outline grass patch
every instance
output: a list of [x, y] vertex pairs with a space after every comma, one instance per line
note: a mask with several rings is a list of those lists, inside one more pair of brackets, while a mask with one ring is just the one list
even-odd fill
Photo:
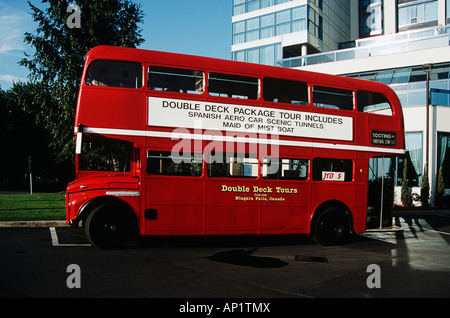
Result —
[[65, 220], [65, 201], [64, 192], [59, 193], [31, 194], [14, 194], [0, 195], [0, 221], [25, 221], [48, 220]]

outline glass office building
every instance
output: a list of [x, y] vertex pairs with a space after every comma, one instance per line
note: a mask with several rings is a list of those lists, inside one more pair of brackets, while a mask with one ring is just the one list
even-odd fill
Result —
[[233, 0], [232, 37], [232, 54], [233, 60], [243, 61], [271, 65], [275, 65], [280, 59], [296, 56], [321, 52], [325, 50], [338, 49], [340, 42], [347, 42], [350, 38], [350, 25], [348, 24], [350, 13], [349, 1], [335, 0], [331, 1], [317, 0]]

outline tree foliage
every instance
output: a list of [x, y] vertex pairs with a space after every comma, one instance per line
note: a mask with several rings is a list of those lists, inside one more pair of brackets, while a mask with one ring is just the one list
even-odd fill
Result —
[[404, 162], [403, 172], [401, 190], [401, 200], [405, 207], [409, 207], [411, 204], [411, 198], [409, 189], [408, 170], [408, 163], [406, 158]]
[[28, 1], [33, 19], [38, 25], [35, 33], [26, 32], [24, 41], [35, 49], [34, 54], [25, 56], [19, 64], [27, 67], [30, 71], [31, 82], [39, 86], [38, 93], [40, 97], [34, 105], [24, 105], [26, 111], [36, 117], [37, 122], [41, 123], [48, 131], [51, 137], [50, 145], [57, 155], [58, 160], [63, 161], [72, 160], [73, 154], [73, 126], [77, 96], [83, 68], [84, 57], [89, 50], [98, 45], [107, 45], [131, 47], [136, 47], [144, 41], [139, 24], [143, 22], [143, 13], [140, 6], [128, 0], [77, 0], [76, 4], [80, 7], [81, 28], [70, 28], [67, 22], [72, 11], [68, 9], [70, 2], [63, 0], [42, 0], [42, 9]]
[[57, 164], [53, 152], [49, 149], [48, 145], [51, 139], [49, 134], [45, 127], [47, 125], [41, 121], [46, 119], [38, 114], [40, 111], [45, 112], [45, 108], [53, 102], [47, 96], [42, 94], [41, 84], [37, 83], [16, 83], [12, 88], [5, 92], [0, 90], [0, 142], [2, 149], [0, 152], [0, 184], [6, 184], [10, 187], [26, 184], [28, 181], [25, 177], [28, 172], [28, 157], [31, 156], [33, 161], [33, 165], [36, 169], [35, 177], [50, 180], [63, 179], [58, 175], [61, 171], [63, 165]]

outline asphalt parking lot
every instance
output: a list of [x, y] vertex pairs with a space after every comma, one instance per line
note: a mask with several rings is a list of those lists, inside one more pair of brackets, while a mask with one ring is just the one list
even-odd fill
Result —
[[449, 215], [415, 216], [396, 216], [395, 221], [404, 230], [392, 232], [375, 232], [353, 237], [351, 241], [340, 246], [325, 247], [315, 244], [308, 235], [288, 236], [247, 237], [183, 237], [147, 238], [131, 243], [121, 250], [107, 251], [91, 246], [84, 236], [83, 229], [74, 229], [65, 226], [17, 227], [0, 227], [0, 298], [96, 298], [100, 297], [176, 299], [175, 308], [186, 299], [284, 299], [335, 298], [402, 298], [427, 297], [448, 298], [450, 294], [450, 219]]

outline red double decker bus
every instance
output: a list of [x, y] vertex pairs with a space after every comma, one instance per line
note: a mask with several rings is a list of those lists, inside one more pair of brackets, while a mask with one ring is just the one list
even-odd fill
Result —
[[67, 223], [76, 226], [82, 223], [91, 242], [101, 248], [114, 248], [122, 245], [134, 235], [254, 235], [311, 233], [320, 244], [335, 244], [351, 233], [362, 233], [371, 228], [391, 226], [393, 199], [393, 170], [396, 156], [404, 154], [404, 131], [402, 109], [396, 94], [387, 86], [373, 82], [276, 67], [201, 57], [136, 49], [101, 46], [93, 49], [87, 54], [78, 100], [75, 122], [76, 148], [76, 180], [67, 187]]

